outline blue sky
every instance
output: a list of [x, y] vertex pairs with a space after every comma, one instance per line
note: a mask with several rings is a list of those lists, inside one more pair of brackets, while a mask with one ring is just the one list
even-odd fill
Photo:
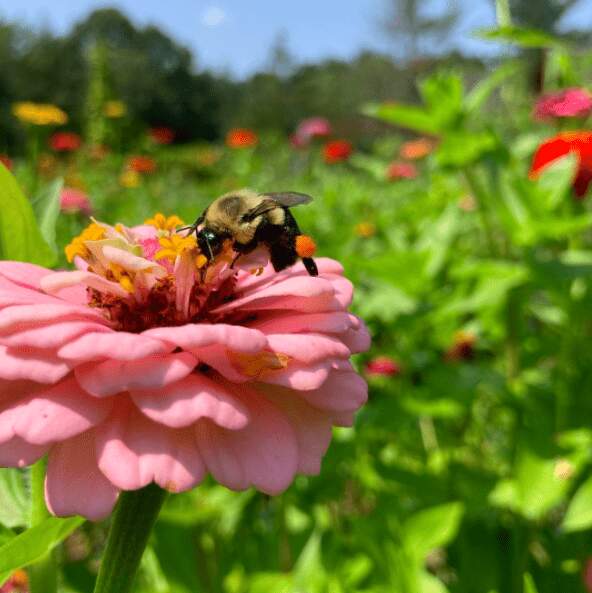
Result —
[[[21, 21], [37, 27], [42, 25], [60, 33], [95, 8], [109, 6], [118, 7], [139, 24], [154, 23], [195, 51], [197, 66], [220, 70], [242, 77], [266, 65], [270, 46], [281, 32], [287, 33], [288, 47], [298, 62], [308, 62], [327, 57], [350, 57], [365, 48], [389, 51], [394, 48], [379, 30], [378, 23], [387, 0], [186, 0], [60, 0], [23, 0], [0, 0], [0, 16]], [[497, 49], [494, 45], [471, 38], [471, 30], [494, 25], [493, 0], [457, 0], [462, 10], [462, 20], [453, 41], [455, 46], [467, 52], [481, 54], [494, 53]], [[579, 28], [592, 27], [592, 1], [582, 0], [565, 24], [576, 24]], [[446, 0], [435, 0], [429, 3], [437, 10], [446, 4]]]

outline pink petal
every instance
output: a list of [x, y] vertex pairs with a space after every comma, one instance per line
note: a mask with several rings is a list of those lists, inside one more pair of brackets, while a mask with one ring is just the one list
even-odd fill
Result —
[[232, 350], [241, 352], [252, 353], [258, 352], [266, 347], [267, 341], [264, 335], [256, 330], [234, 325], [220, 324], [211, 325], [207, 324], [188, 324], [183, 326], [155, 328], [145, 331], [142, 335], [160, 339], [185, 350], [195, 350], [217, 344], [221, 344]]
[[267, 396], [277, 407], [281, 409], [293, 429], [298, 447], [298, 473], [309, 475], [316, 475], [320, 472], [322, 460], [329, 446], [332, 436], [332, 416], [310, 406], [296, 395], [285, 397], [285, 393], [268, 393]]
[[110, 281], [100, 275], [87, 271], [78, 270], [72, 271], [56, 272], [49, 276], [44, 277], [41, 281], [41, 287], [43, 291], [49, 294], [54, 294], [58, 293], [64, 289], [77, 286], [81, 284], [105, 293], [112, 294], [125, 299], [129, 297], [129, 293], [118, 283]]
[[170, 383], [178, 381], [191, 373], [197, 364], [197, 359], [188, 352], [155, 356], [133, 361], [109, 360], [97, 363], [93, 362], [82, 365], [75, 370], [75, 374], [78, 381], [87, 392], [97, 397], [109, 396], [124, 391], [139, 389], [161, 389]]
[[185, 491], [193, 487], [204, 478], [205, 468], [190, 429], [181, 429], [171, 430], [152, 422], [129, 406], [127, 410], [123, 409], [97, 429], [97, 456], [99, 467], [103, 473], [113, 484], [122, 489], [129, 490], [141, 488], [154, 481], [163, 488], [173, 492]]
[[49, 448], [49, 445], [35, 445], [28, 443], [19, 437], [14, 436], [11, 440], [0, 444], [0, 467], [24, 467], [32, 464], [45, 455]]
[[339, 334], [344, 333], [351, 329], [359, 327], [359, 320], [354, 316], [346, 312], [336, 312], [300, 314], [288, 314], [283, 313], [273, 313], [267, 316], [262, 316], [258, 319], [250, 324], [250, 326], [261, 331], [266, 334], [271, 333], [302, 333], [309, 332]]
[[99, 360], [103, 358], [119, 360], [137, 360], [156, 355], [170, 352], [174, 347], [156, 339], [152, 339], [145, 335], [114, 331], [109, 333], [88, 333], [67, 344], [58, 350], [58, 355], [62, 358], [69, 360], [82, 361]]
[[370, 348], [371, 342], [371, 337], [366, 326], [362, 323], [359, 329], [353, 329], [340, 336], [340, 338], [353, 354], [365, 352]]
[[249, 420], [248, 411], [238, 398], [234, 397], [230, 390], [202, 374], [197, 373], [190, 376], [172, 385], [168, 385], [165, 390], [159, 389], [136, 391], [131, 392], [132, 399], [141, 411], [148, 417], [156, 422], [175, 428], [189, 426], [201, 418], [208, 418], [221, 427], [233, 430], [243, 428]]
[[267, 336], [269, 347], [273, 352], [280, 352], [289, 356], [299, 361], [310, 364], [318, 362], [323, 360], [337, 358], [349, 358], [351, 353], [347, 347], [339, 340], [333, 337], [319, 334], [271, 334]]
[[23, 285], [16, 284], [0, 274], [0, 307], [24, 304], [39, 304], [43, 303], [48, 304], [61, 302], [57, 299], [38, 291], [33, 288]]
[[297, 361], [291, 361], [285, 370], [270, 371], [259, 376], [258, 380], [262, 382], [277, 385], [288, 387], [295, 390], [304, 391], [318, 389], [325, 381], [328, 377], [331, 371], [333, 361], [325, 361], [313, 364], [304, 364]]
[[336, 292], [331, 281], [318, 277], [287, 277], [284, 281], [276, 283], [260, 289], [246, 292], [242, 297], [220, 306], [212, 311], [216, 313], [221, 313], [231, 311], [239, 308], [243, 310], [276, 309], [310, 312], [337, 310], [343, 309], [340, 303], [335, 297]]
[[40, 281], [44, 276], [54, 273], [50, 270], [33, 264], [13, 261], [0, 261], [0, 275], [4, 276], [14, 283], [18, 285], [38, 290], [40, 290]]
[[56, 323], [45, 323], [42, 325], [31, 326], [30, 324], [23, 324], [23, 329], [12, 328], [15, 332], [4, 336], [0, 331], [0, 343], [13, 348], [23, 347], [44, 348], [51, 349], [58, 348], [82, 334], [92, 331], [96, 332], [111, 331], [110, 329], [100, 323], [85, 321], [59, 321]]
[[[69, 378], [46, 390], [37, 393], [31, 397], [20, 401], [13, 413], [13, 429], [16, 434], [31, 444], [41, 445], [58, 441], [63, 441], [81, 433], [102, 422], [110, 413], [113, 402], [97, 400], [84, 392], [73, 378]], [[0, 425], [2, 422], [3, 412], [0, 416]]]
[[315, 390], [301, 391], [298, 395], [306, 400], [309, 404], [319, 409], [334, 412], [350, 412], [358, 410], [367, 400], [368, 394], [368, 387], [366, 381], [358, 374], [352, 371], [332, 371], [324, 383]]
[[115, 504], [119, 490], [110, 483], [98, 469], [96, 460], [94, 431], [89, 431], [52, 447], [49, 457], [45, 488], [45, 496], [47, 505], [52, 514], [59, 516], [81, 515], [92, 521], [99, 521], [109, 516]]
[[198, 422], [195, 429], [199, 449], [208, 469], [217, 481], [232, 489], [239, 490], [252, 486], [268, 494], [278, 494], [289, 486], [296, 472], [298, 465], [298, 447], [293, 429], [282, 413], [268, 401], [254, 392], [248, 392], [242, 401], [249, 409], [251, 420], [244, 429], [233, 431], [225, 430], [206, 420]]
[[29, 380], [41, 383], [55, 383], [69, 373], [71, 367], [69, 363], [60, 359], [54, 355], [52, 351], [29, 349], [17, 350], [0, 345], [0, 379], [11, 380]]
[[10, 333], [32, 327], [44, 322], [69, 321], [79, 320], [90, 321], [103, 325], [107, 323], [99, 312], [89, 307], [78, 306], [53, 299], [53, 303], [39, 303], [4, 307], [0, 312], [0, 333]]

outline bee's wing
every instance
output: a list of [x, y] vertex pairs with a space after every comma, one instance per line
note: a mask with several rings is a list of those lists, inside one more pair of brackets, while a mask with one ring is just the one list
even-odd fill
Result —
[[310, 203], [313, 198], [309, 195], [297, 192], [274, 192], [270, 193], [260, 194], [271, 199], [281, 206], [286, 207], [292, 207], [301, 204]]
[[268, 193], [260, 194], [264, 199], [256, 206], [244, 214], [242, 218], [245, 221], [252, 221], [257, 217], [279, 207], [290, 207], [310, 202], [312, 197], [305, 194], [294, 192], [280, 192], [276, 193]]

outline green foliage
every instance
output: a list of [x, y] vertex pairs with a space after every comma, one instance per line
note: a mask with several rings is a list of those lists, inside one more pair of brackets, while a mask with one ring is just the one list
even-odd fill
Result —
[[9, 260], [26, 261], [43, 265], [52, 265], [55, 261], [55, 255], [44, 239], [36, 222], [32, 206], [23, 194], [14, 178], [3, 165], [0, 165], [0, 192], [2, 207], [0, 211], [0, 258]]

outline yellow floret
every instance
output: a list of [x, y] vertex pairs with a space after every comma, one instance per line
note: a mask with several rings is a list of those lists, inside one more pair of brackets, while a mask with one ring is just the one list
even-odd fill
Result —
[[71, 263], [77, 255], [86, 260], [89, 256], [89, 252], [86, 246], [86, 241], [97, 241], [103, 239], [105, 236], [105, 230], [98, 223], [92, 223], [83, 230], [81, 234], [73, 239], [65, 248], [66, 259]]
[[177, 256], [182, 254], [187, 251], [193, 250], [198, 246], [195, 238], [193, 235], [185, 237], [177, 234], [172, 234], [172, 235], [159, 238], [159, 242], [162, 248], [155, 255], [155, 260], [168, 259], [173, 262], [176, 260]]
[[181, 226], [185, 223], [178, 216], [174, 215], [167, 217], [163, 214], [159, 212], [155, 214], [152, 218], [145, 220], [145, 224], [153, 226], [160, 230], [172, 230], [179, 226]]

